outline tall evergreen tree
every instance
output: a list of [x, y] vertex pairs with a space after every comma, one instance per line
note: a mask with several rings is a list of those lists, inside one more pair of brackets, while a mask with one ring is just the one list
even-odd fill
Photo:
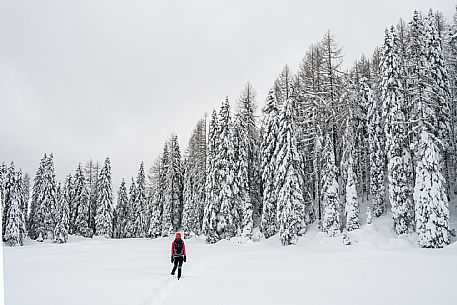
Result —
[[70, 223], [70, 232], [74, 234], [86, 237], [92, 237], [94, 231], [89, 226], [89, 215], [90, 201], [89, 192], [86, 185], [81, 164], [79, 164], [76, 171], [74, 179], [74, 184], [73, 199], [71, 203], [70, 210], [71, 214]]
[[[6, 223], [4, 223], [5, 231], [3, 240], [10, 246], [22, 246], [26, 235], [25, 218], [21, 207], [23, 199], [22, 196], [22, 174], [19, 172], [15, 172], [11, 178], [9, 191], [8, 202], [9, 207], [7, 211], [6, 219]], [[14, 169], [13, 165], [10, 167]]]
[[58, 201], [58, 213], [57, 211], [58, 219], [57, 224], [54, 230], [54, 241], [57, 243], [66, 243], [68, 239], [69, 225], [69, 206], [71, 201], [72, 185], [72, 176], [68, 175], [66, 179]]
[[107, 156], [104, 165], [100, 173], [97, 190], [97, 206], [95, 218], [95, 235], [102, 236], [109, 238], [113, 237], [112, 222], [113, 224], [113, 211], [114, 205], [112, 189], [111, 168], [110, 160]]
[[235, 218], [237, 218], [238, 210], [236, 206], [235, 198], [238, 187], [236, 177], [235, 157], [232, 118], [231, 119], [230, 108], [228, 98], [222, 103], [219, 115], [219, 125], [218, 133], [219, 137], [218, 142], [216, 168], [217, 168], [220, 187], [218, 199], [220, 207], [217, 220], [217, 232], [220, 238], [227, 239], [233, 237], [237, 234]]
[[135, 237], [145, 237], [147, 232], [147, 226], [146, 228], [147, 220], [147, 209], [146, 186], [146, 179], [144, 170], [144, 166], [143, 162], [141, 162], [136, 181], [136, 190], [133, 209], [134, 220], [135, 234], [134, 232]]
[[270, 90], [268, 94], [264, 111], [264, 117], [262, 126], [260, 152], [262, 184], [263, 193], [262, 198], [263, 202], [263, 206], [261, 222], [261, 230], [266, 238], [270, 237], [278, 232], [278, 225], [276, 221], [277, 215], [277, 195], [275, 188], [276, 184], [275, 183], [276, 176], [275, 169], [276, 160], [275, 159], [275, 152], [278, 144], [279, 124], [279, 112], [277, 100], [273, 90]]
[[129, 205], [126, 186], [124, 178], [122, 180], [118, 192], [116, 210], [117, 208], [117, 230], [116, 228], [118, 238], [126, 238], [126, 229], [129, 218]]
[[361, 95], [368, 105], [368, 115], [367, 119], [368, 125], [369, 160], [370, 168], [370, 192], [373, 198], [373, 214], [377, 217], [383, 215], [386, 211], [384, 173], [385, 164], [384, 157], [384, 134], [382, 126], [381, 116], [380, 112], [381, 108], [379, 101], [373, 91], [369, 86], [367, 78], [363, 78], [361, 81]]
[[297, 150], [297, 141], [295, 133], [296, 128], [293, 119], [293, 108], [292, 101], [286, 100], [281, 109], [278, 125], [278, 139], [274, 154], [275, 164], [275, 172], [276, 178], [274, 182], [275, 186], [275, 192], [277, 195], [277, 221], [280, 239], [283, 245], [295, 244], [298, 240], [298, 236], [306, 231], [305, 212], [305, 205], [311, 203], [309, 194], [306, 201], [303, 191], [304, 185], [301, 164], [301, 158]]
[[219, 177], [219, 173], [217, 169], [217, 160], [219, 144], [219, 126], [217, 114], [215, 110], [213, 110], [209, 125], [208, 136], [206, 170], [205, 193], [205, 203], [202, 227], [203, 234], [207, 235], [206, 241], [209, 243], [214, 243], [218, 241], [219, 237], [217, 231], [217, 217], [220, 207], [218, 199], [218, 194], [220, 190]]
[[341, 217], [340, 215], [341, 203], [339, 199], [339, 186], [337, 180], [337, 168], [335, 164], [333, 141], [330, 134], [327, 134], [323, 148], [323, 163], [322, 186], [323, 184], [322, 193], [323, 213], [322, 230], [332, 237], [338, 235], [341, 230]]
[[423, 99], [419, 99], [417, 107], [418, 115], [418, 129], [420, 133], [417, 145], [418, 160], [416, 167], [416, 176], [414, 196], [416, 211], [416, 230], [418, 234], [418, 242], [421, 247], [434, 248], [440, 248], [450, 243], [449, 206], [446, 188], [446, 182], [443, 172], [443, 155], [446, 151], [446, 143], [448, 139], [448, 128], [450, 119], [447, 106], [448, 93], [447, 84], [447, 73], [444, 64], [440, 38], [436, 29], [434, 17], [430, 11], [425, 26], [425, 45], [424, 60], [420, 60], [419, 72], [424, 80], [424, 92]]
[[388, 163], [387, 171], [388, 175], [388, 180], [389, 200], [391, 204], [395, 230], [397, 234], [409, 233], [413, 231], [414, 225], [414, 219], [411, 187], [409, 181], [411, 168], [411, 157], [407, 146], [407, 142], [404, 99], [400, 79], [400, 74], [398, 60], [398, 51], [396, 45], [396, 38], [393, 26], [390, 31], [386, 31], [385, 40], [382, 52], [382, 60], [381, 64], [382, 78], [382, 90], [384, 129], [386, 137], [386, 152]]

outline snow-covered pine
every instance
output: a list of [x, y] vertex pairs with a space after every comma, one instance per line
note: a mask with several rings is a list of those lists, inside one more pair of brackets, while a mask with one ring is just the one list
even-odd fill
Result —
[[381, 59], [382, 89], [382, 93], [384, 128], [386, 139], [386, 154], [388, 162], [387, 172], [388, 176], [388, 180], [389, 200], [391, 204], [395, 230], [397, 234], [411, 233], [414, 229], [414, 220], [412, 194], [410, 183], [408, 179], [411, 175], [411, 158], [409, 150], [405, 125], [406, 124], [404, 110], [404, 99], [401, 88], [400, 75], [398, 60], [398, 50], [396, 44], [395, 30], [392, 26], [390, 31], [386, 30]]
[[[19, 170], [19, 172], [14, 172], [14, 174], [9, 182], [9, 194], [7, 199], [8, 201], [7, 205], [9, 206], [6, 217], [6, 223], [4, 223], [5, 229], [4, 241], [10, 246], [22, 246], [26, 235], [25, 218], [23, 212], [21, 208], [23, 199], [22, 196], [22, 175]], [[14, 168], [13, 164], [10, 168]]]
[[41, 233], [42, 239], [52, 238], [56, 222], [56, 204], [57, 200], [56, 195], [56, 185], [53, 158], [52, 153], [48, 156], [45, 155], [41, 161], [40, 167], [37, 173], [32, 198], [32, 208], [30, 216], [30, 237], [35, 240]]
[[116, 209], [117, 211], [116, 232], [115, 238], [125, 238], [125, 232], [127, 224], [129, 217], [129, 205], [126, 186], [125, 179], [122, 179], [117, 195], [117, 202]]
[[30, 177], [28, 173], [25, 173], [22, 178], [22, 191], [23, 203], [21, 207], [21, 208], [23, 211], [25, 219], [27, 220], [28, 211], [30, 198], [30, 185], [31, 187]]
[[[29, 236], [33, 239], [37, 239], [39, 235], [39, 218], [37, 214], [38, 212], [39, 198], [42, 186], [42, 177], [44, 169], [44, 164], [47, 157], [46, 153], [40, 161], [39, 167], [35, 175], [34, 179], [34, 183], [32, 191], [31, 206], [30, 215], [29, 213], [28, 228], [27, 226]], [[5, 194], [5, 200], [6, 198], [6, 192]]]
[[56, 226], [54, 230], [54, 241], [57, 243], [66, 243], [68, 239], [69, 227], [69, 206], [71, 198], [72, 188], [72, 176], [68, 175], [67, 177], [59, 198], [58, 199], [58, 214], [57, 212], [58, 217]]
[[220, 190], [219, 177], [219, 173], [216, 166], [217, 164], [217, 160], [219, 144], [219, 126], [217, 112], [213, 110], [209, 125], [206, 163], [205, 199], [204, 212], [202, 226], [202, 233], [206, 235], [206, 241], [209, 243], [215, 243], [220, 239], [217, 230], [217, 215], [219, 211], [219, 207], [218, 194]]
[[337, 168], [335, 164], [333, 141], [330, 134], [327, 133], [322, 151], [323, 151], [323, 155], [322, 162], [323, 160], [322, 183], [322, 199], [323, 211], [322, 230], [332, 237], [338, 235], [341, 231], [341, 214], [340, 216], [341, 203], [339, 199], [339, 187], [336, 176], [337, 174]]
[[99, 175], [101, 170], [101, 166], [98, 161], [94, 161], [91, 159], [84, 165], [83, 171], [86, 181], [86, 185], [88, 189], [90, 206], [89, 204], [89, 227], [95, 230], [95, 217], [97, 206], [97, 195], [98, 193], [97, 188], [97, 184], [99, 179]]
[[4, 193], [2, 211], [2, 224], [3, 222], [2, 231], [2, 235], [4, 241], [7, 219], [8, 211], [10, 207], [10, 203], [11, 203], [10, 197], [15, 186], [16, 180], [16, 173], [15, 169], [14, 162], [11, 162], [10, 166], [6, 168], [6, 171], [4, 175], [5, 176], [4, 189]]
[[90, 203], [89, 192], [86, 185], [81, 164], [79, 164], [76, 171], [74, 179], [74, 195], [72, 203], [73, 211], [73, 231], [70, 231], [74, 234], [86, 237], [92, 237], [94, 232], [89, 226], [89, 207]]
[[200, 234], [202, 229], [202, 223], [205, 198], [205, 184], [206, 176], [205, 172], [206, 168], [206, 119], [201, 119], [197, 124], [193, 131], [187, 150], [187, 156], [185, 162], [183, 198], [183, 207], [182, 226], [185, 236], [189, 237]]
[[306, 200], [303, 191], [304, 187], [303, 176], [301, 165], [301, 157], [297, 150], [296, 127], [293, 120], [293, 109], [292, 100], [286, 99], [280, 109], [277, 144], [274, 153], [275, 167], [275, 171], [274, 191], [277, 195], [277, 208], [276, 217], [279, 230], [279, 235], [282, 245], [296, 244], [298, 237], [306, 231], [305, 212], [305, 208], [306, 204], [311, 204], [310, 197], [307, 193]]
[[354, 170], [354, 162], [353, 158], [354, 150], [354, 141], [355, 137], [353, 125], [354, 118], [352, 110], [349, 104], [349, 112], [346, 121], [346, 127], [343, 141], [344, 145], [344, 154], [343, 158], [344, 166], [342, 166], [346, 172], [345, 201], [346, 229], [349, 231], [359, 228], [359, 207], [356, 183], [357, 179]]
[[132, 177], [131, 182], [131, 184], [129, 190], [128, 201], [127, 216], [127, 220], [124, 233], [124, 237], [127, 238], [131, 238], [135, 237], [135, 222], [136, 218], [135, 213], [135, 201], [137, 196], [136, 194], [137, 190], [135, 182], [135, 181]]
[[170, 161], [169, 144], [167, 141], [164, 146], [162, 157], [162, 161], [163, 173], [162, 177], [163, 181], [163, 191], [162, 214], [162, 222], [161, 226], [162, 230], [162, 236], [166, 237], [174, 232], [173, 223], [173, 210], [172, 201], [170, 195], [170, 183], [169, 183], [171, 175], [170, 176], [168, 172], [170, 167]]
[[424, 94], [417, 104], [419, 137], [417, 147], [418, 161], [416, 167], [416, 176], [414, 194], [416, 213], [416, 230], [418, 234], [418, 246], [429, 248], [440, 248], [450, 243], [449, 206], [446, 190], [446, 181], [443, 174], [443, 154], [446, 150], [447, 134], [445, 130], [449, 123], [449, 117], [446, 117], [446, 111], [445, 107], [448, 92], [446, 71], [444, 66], [440, 40], [434, 22], [434, 18], [431, 11], [426, 20], [424, 29], [425, 45], [424, 60], [420, 60], [419, 72], [424, 78]]
[[218, 172], [218, 181], [220, 185], [220, 191], [218, 197], [218, 204], [220, 208], [217, 218], [217, 232], [220, 238], [225, 239], [229, 239], [237, 234], [235, 219], [236, 207], [236, 192], [238, 188], [236, 176], [236, 170], [235, 149], [233, 131], [233, 126], [228, 98], [226, 98], [221, 107], [219, 115], [218, 141], [216, 169]]
[[167, 171], [166, 182], [166, 196], [165, 198], [171, 201], [172, 213], [172, 217], [173, 233], [180, 229], [181, 225], [183, 206], [183, 180], [184, 172], [177, 134], [173, 134], [170, 139], [169, 143], [169, 166]]
[[95, 221], [95, 235], [99, 236], [103, 236], [107, 238], [113, 237], [113, 230], [112, 226], [113, 222], [113, 216], [114, 202], [112, 189], [111, 168], [110, 160], [107, 156], [104, 165], [100, 173], [97, 184], [97, 199]]
[[384, 135], [380, 112], [381, 108], [379, 101], [374, 93], [371, 89], [366, 78], [362, 78], [360, 82], [361, 94], [362, 97], [368, 106], [368, 112], [367, 116], [368, 128], [369, 157], [370, 179], [370, 194], [372, 195], [373, 205], [373, 213], [376, 218], [386, 213], [387, 209], [385, 199], [385, 187], [384, 178], [385, 174], [384, 170], [385, 166], [384, 151]]
[[265, 237], [268, 238], [277, 233], [279, 228], [276, 221], [277, 211], [277, 195], [275, 192], [275, 181], [276, 177], [275, 168], [275, 151], [278, 144], [279, 124], [279, 111], [275, 93], [273, 90], [270, 90], [267, 97], [265, 106], [263, 110], [264, 116], [262, 124], [261, 133], [260, 158], [261, 162], [260, 168], [261, 172], [263, 193], [262, 196], [263, 205], [261, 223], [261, 230]]
[[135, 185], [136, 186], [135, 197], [133, 202], [132, 217], [133, 215], [132, 223], [134, 227], [134, 233], [133, 237], [146, 237], [147, 229], [146, 225], [147, 223], [147, 209], [146, 186], [146, 180], [144, 168], [144, 164], [145, 163], [141, 162], [138, 172]]
[[152, 166], [150, 170], [149, 178], [151, 186], [150, 193], [151, 191], [150, 214], [149, 226], [148, 233], [148, 237], [152, 238], [156, 238], [162, 236], [162, 213], [164, 197], [165, 183], [164, 158], [163, 156], [159, 156], [155, 161]]
[[451, 108], [451, 129], [450, 142], [451, 148], [449, 168], [449, 183], [454, 185], [453, 192], [457, 195], [457, 5], [456, 7], [456, 13], [454, 14], [452, 22], [449, 24], [447, 33], [444, 36], [444, 44], [443, 49], [445, 57], [445, 62], [448, 73], [449, 81], [450, 98], [451, 102], [450, 106]]
[[[238, 143], [244, 145], [238, 145], [238, 156], [244, 155], [244, 162], [247, 172], [247, 184], [245, 184], [249, 199], [244, 202], [243, 213], [243, 226], [242, 231], [244, 235], [250, 235], [252, 228], [260, 223], [261, 211], [261, 184], [259, 152], [260, 141], [259, 136], [259, 131], [256, 125], [255, 111], [257, 107], [255, 99], [256, 93], [250, 83], [247, 83], [244, 89], [241, 93], [237, 103], [236, 118], [236, 123], [240, 131], [239, 135], [243, 134], [245, 136], [239, 137]], [[238, 166], [239, 173], [243, 172], [242, 167]], [[238, 159], [239, 163], [242, 160]]]

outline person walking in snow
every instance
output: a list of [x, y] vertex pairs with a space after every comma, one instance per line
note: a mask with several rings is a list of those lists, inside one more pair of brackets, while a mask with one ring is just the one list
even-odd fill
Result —
[[172, 243], [171, 256], [171, 261], [174, 265], [173, 269], [172, 270], [171, 275], [175, 274], [176, 269], [178, 269], [178, 280], [180, 279], [181, 275], [183, 262], [186, 262], [186, 251], [184, 242], [181, 238], [181, 233], [177, 232], [179, 233], [176, 233], [175, 239]]

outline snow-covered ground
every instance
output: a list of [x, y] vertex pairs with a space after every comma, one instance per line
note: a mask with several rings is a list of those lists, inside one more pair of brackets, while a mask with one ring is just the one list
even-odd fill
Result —
[[[296, 246], [281, 247], [277, 237], [257, 243], [235, 239], [207, 246], [201, 238], [186, 239], [188, 260], [183, 269], [183, 278], [179, 281], [170, 275], [171, 265], [169, 258], [171, 238], [151, 240], [143, 239], [112, 240], [71, 237], [69, 243], [61, 245], [28, 241], [25, 246], [16, 248], [4, 247], [5, 305], [51, 305], [58, 304], [75, 305], [108, 304], [112, 305], [181, 304], [263, 304], [378, 304], [387, 305], [428, 304], [433, 305], [457, 304], [457, 294], [454, 289], [457, 277], [457, 242], [438, 250], [416, 248], [414, 236], [397, 238], [393, 233], [391, 217], [387, 215], [349, 234], [352, 242], [350, 246], [343, 245], [341, 237], [329, 238], [313, 225]], [[455, 209], [455, 200], [451, 205]]]

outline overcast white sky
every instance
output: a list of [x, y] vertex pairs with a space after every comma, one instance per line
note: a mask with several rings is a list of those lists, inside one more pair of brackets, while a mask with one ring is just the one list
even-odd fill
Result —
[[262, 107], [267, 91], [286, 63], [295, 71], [310, 44], [320, 39], [327, 29], [333, 32], [344, 49], [346, 67], [350, 66], [362, 53], [371, 54], [374, 48], [382, 43], [385, 28], [403, 18], [409, 20], [415, 8], [426, 12], [431, 7], [444, 13], [450, 19], [455, 10], [455, 2], [451, 0], [424, 1], [420, 0], [347, 1], [335, 0], [270, 1], [214, 0], [191, 1], [111, 0], [39, 0], [0, 0], [0, 161], [15, 162], [17, 166], [34, 176], [40, 159], [45, 152], [54, 152], [57, 178], [61, 180], [80, 163], [91, 159], [103, 161], [107, 155], [111, 157], [114, 185], [118, 186], [122, 177], [129, 178], [135, 175], [142, 159], [148, 167], [161, 151], [165, 141], [173, 131], [178, 134], [182, 151], [186, 148], [190, 133], [198, 119], [220, 105], [225, 96], [234, 101], [248, 80], [258, 92], [257, 101]]

